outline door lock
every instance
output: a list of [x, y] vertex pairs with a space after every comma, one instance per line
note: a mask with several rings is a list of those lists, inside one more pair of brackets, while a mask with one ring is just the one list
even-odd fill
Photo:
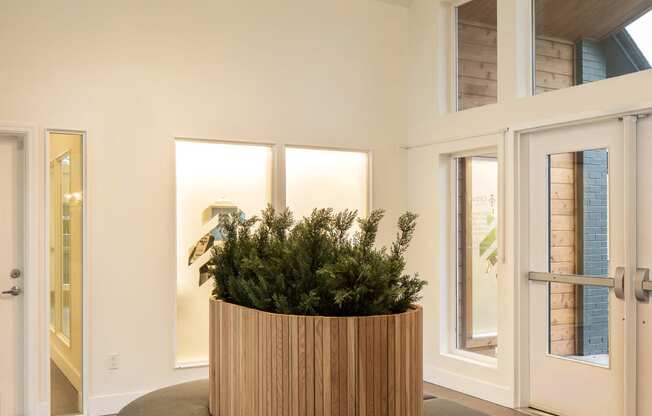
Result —
[[1, 292], [1, 294], [6, 295], [18, 296], [22, 293], [22, 289], [16, 286], [13, 286], [11, 289], [4, 291]]
[[10, 278], [15, 279], [21, 277], [21, 270], [19, 269], [12, 269], [10, 273]]

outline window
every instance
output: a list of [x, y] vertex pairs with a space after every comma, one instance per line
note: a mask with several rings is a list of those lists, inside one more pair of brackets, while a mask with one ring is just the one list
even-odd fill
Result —
[[[570, 153], [553, 154], [548, 156], [549, 256], [549, 272], [561, 274], [576, 274], [608, 278], [609, 265], [608, 184], [608, 163], [609, 155], [607, 149], [594, 149]], [[589, 362], [605, 366], [609, 365], [609, 288], [596, 286], [555, 283], [549, 283], [549, 354]]]
[[[177, 230], [176, 335], [176, 366], [183, 367], [208, 365], [208, 301], [213, 288], [207, 263], [211, 256], [211, 248], [220, 244], [222, 237], [217, 225], [220, 215], [241, 211], [245, 219], [256, 215], [274, 200], [281, 206], [285, 194], [286, 206], [293, 211], [296, 220], [311, 213], [314, 208], [332, 208], [337, 211], [346, 209], [357, 210], [359, 215], [366, 216], [369, 209], [369, 160], [367, 152], [308, 148], [275, 146], [178, 139], [175, 143], [176, 156], [176, 206]], [[275, 160], [281, 160], [285, 155], [285, 169], [281, 170]]]
[[569, 0], [565, 1], [543, 0], [534, 0], [535, 24], [535, 93], [541, 93], [605, 79], [649, 69], [652, 56], [652, 12], [649, 11], [652, 6], [652, 0], [628, 2], [593, 0]]
[[213, 288], [208, 279], [207, 263], [212, 246], [220, 243], [221, 235], [216, 228], [219, 214], [241, 210], [247, 218], [256, 215], [271, 202], [272, 146], [231, 144], [203, 141], [176, 140], [177, 245], [176, 342], [177, 366], [204, 364], [208, 355], [208, 300]]
[[472, 0], [456, 8], [457, 56], [456, 67], [457, 97], [457, 110], [464, 110], [497, 102], [497, 0]]
[[293, 212], [296, 218], [309, 215], [314, 207], [329, 207], [338, 212], [345, 209], [356, 210], [360, 216], [366, 216], [368, 211], [368, 157], [366, 152], [344, 151], [287, 147], [286, 152], [286, 204]]
[[455, 178], [455, 228], [456, 248], [456, 321], [457, 335], [456, 344], [458, 349], [495, 357], [498, 341], [498, 170], [497, 156], [490, 154], [477, 156], [454, 158]]

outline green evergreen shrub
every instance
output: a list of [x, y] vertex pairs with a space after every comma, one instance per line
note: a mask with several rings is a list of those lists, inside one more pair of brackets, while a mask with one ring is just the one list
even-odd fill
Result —
[[286, 314], [332, 316], [363, 316], [404, 312], [419, 299], [419, 293], [426, 283], [415, 275], [404, 274], [405, 261], [404, 256], [414, 232], [417, 215], [407, 212], [399, 218], [397, 236], [390, 249], [374, 247], [379, 224], [384, 215], [383, 210], [374, 210], [368, 218], [358, 219], [358, 231], [350, 233], [358, 213], [347, 210], [337, 213], [330, 209], [317, 209], [293, 226], [293, 214], [288, 210], [277, 212], [268, 206], [259, 216], [247, 219], [240, 213], [220, 216], [219, 223], [224, 239], [223, 244], [215, 247], [209, 267], [215, 284], [213, 295], [219, 299], [236, 304], [265, 311]]

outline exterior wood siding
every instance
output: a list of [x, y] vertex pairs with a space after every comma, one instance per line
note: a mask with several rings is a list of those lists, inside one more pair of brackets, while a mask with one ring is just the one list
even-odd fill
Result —
[[[480, 23], [460, 20], [458, 24], [458, 56], [457, 65], [458, 87], [458, 111], [497, 102], [497, 33], [496, 28]], [[565, 88], [574, 85], [574, 47], [571, 43], [559, 40], [538, 38], [536, 42], [536, 93]]]
[[[577, 173], [574, 153], [550, 155], [550, 272], [555, 273], [573, 274], [577, 272], [577, 246], [576, 242], [577, 222], [576, 181]], [[577, 353], [577, 294], [575, 285], [555, 283], [550, 283], [550, 353], [557, 355], [571, 355]]]

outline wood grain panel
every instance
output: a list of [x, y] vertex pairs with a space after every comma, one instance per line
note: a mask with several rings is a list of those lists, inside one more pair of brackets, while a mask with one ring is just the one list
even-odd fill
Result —
[[559, 294], [550, 294], [550, 309], [568, 309], [575, 308], [576, 302], [574, 293], [563, 293]]
[[306, 415], [310, 416], [314, 416], [315, 400], [315, 391], [314, 387], [315, 383], [314, 376], [315, 376], [314, 355], [315, 350], [314, 337], [314, 317], [309, 316], [302, 318], [306, 320], [306, 343], [305, 341], [306, 349]]
[[556, 215], [574, 215], [575, 211], [575, 200], [551, 200], [551, 214]]
[[214, 416], [272, 415], [321, 416], [388, 416], [393, 415], [420, 416], [422, 412], [422, 312], [420, 307], [399, 315], [363, 317], [314, 317], [274, 314], [241, 307], [217, 300], [211, 300], [210, 313], [210, 410]]
[[[575, 207], [577, 194], [576, 187], [577, 173], [575, 153], [570, 152], [550, 155], [550, 181], [551, 185], [550, 204], [551, 213], [550, 218], [551, 233], [550, 238], [550, 269], [552, 273], [572, 274], [576, 273], [578, 252], [576, 235], [578, 226]], [[574, 347], [577, 339], [577, 331], [575, 327], [578, 306], [576, 290], [573, 285], [550, 284], [550, 338], [555, 341], [550, 343], [550, 353], [555, 354], [566, 355], [570, 352], [575, 353]]]
[[[495, 23], [487, 24], [487, 16], [491, 22], [491, 15], [480, 15], [479, 11], [485, 7], [476, 5], [486, 1], [475, 0], [459, 8], [457, 63], [457, 78], [458, 110], [462, 110], [497, 103], [497, 60], [497, 34]], [[574, 82], [574, 44], [561, 40], [541, 37], [536, 40], [536, 89], [537, 93], [555, 90], [572, 86]], [[481, 21], [475, 20], [482, 17]]]
[[323, 322], [322, 324], [323, 336], [323, 378], [322, 382], [323, 386], [323, 414], [328, 415], [332, 414], [331, 399], [332, 396], [331, 391], [332, 382], [330, 364], [329, 356], [330, 358], [331, 350], [331, 326], [328, 318], [321, 318]]
[[[581, 38], [601, 39], [610, 34], [623, 28], [629, 23], [646, 12], [651, 6], [650, 0], [563, 0], [537, 0], [534, 7], [537, 35], [565, 39], [569, 41], [575, 41]], [[463, 19], [495, 27], [497, 18], [497, 0], [472, 0], [458, 8], [458, 15]]]
[[324, 380], [323, 373], [323, 326], [324, 318], [316, 316], [314, 325], [315, 327], [314, 337], [315, 349], [315, 363], [314, 361], [315, 369], [315, 416], [323, 416], [324, 408], [324, 403], [323, 384]]
[[357, 366], [358, 372], [357, 397], [359, 399], [357, 403], [357, 412], [358, 416], [367, 416], [366, 398], [367, 396], [366, 389], [368, 377], [365, 363], [367, 362], [366, 342], [367, 338], [367, 321], [364, 319], [358, 319], [358, 357]]
[[[215, 352], [217, 343], [211, 343], [209, 347], [209, 370], [210, 374], [209, 377], [209, 412], [214, 415], [216, 411], [214, 407], [215, 403], [216, 403], [214, 395], [215, 387], [215, 380], [216, 378], [214, 372], [218, 368], [215, 362], [215, 358], [220, 356]], [[210, 310], [209, 319], [209, 339], [213, 339], [215, 336], [214, 326], [217, 318], [215, 309], [217, 308], [217, 305], [211, 302], [209, 305]]]

